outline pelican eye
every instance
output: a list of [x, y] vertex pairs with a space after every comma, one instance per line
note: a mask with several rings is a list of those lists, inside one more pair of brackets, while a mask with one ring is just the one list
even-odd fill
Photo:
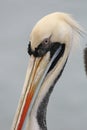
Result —
[[41, 42], [38, 46], [38, 47], [35, 48], [35, 50], [32, 50], [31, 46], [31, 42], [29, 42], [28, 49], [28, 54], [30, 55], [34, 55], [36, 57], [41, 57], [45, 55], [49, 50], [50, 52], [50, 42], [49, 38], [47, 38]]
[[50, 38], [46, 38], [43, 40], [43, 44], [49, 44], [50, 42]]

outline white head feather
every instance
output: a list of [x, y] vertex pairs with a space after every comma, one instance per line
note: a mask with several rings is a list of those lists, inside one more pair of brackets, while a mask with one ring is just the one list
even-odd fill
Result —
[[76, 43], [78, 39], [78, 33], [79, 35], [82, 31], [83, 33], [83, 30], [77, 22], [68, 14], [64, 13], [56, 12], [57, 13], [53, 13], [48, 15], [44, 17], [36, 24], [31, 33], [30, 37], [32, 49], [36, 49], [34, 48], [37, 47], [44, 39], [50, 37], [48, 36], [52, 36], [51, 38], [51, 42], [58, 42], [67, 44], [71, 43], [71, 41], [74, 43]]

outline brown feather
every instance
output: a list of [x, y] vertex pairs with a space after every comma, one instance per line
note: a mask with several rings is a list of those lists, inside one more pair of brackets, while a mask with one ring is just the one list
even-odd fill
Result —
[[87, 73], [87, 46], [84, 50], [84, 59], [85, 69], [86, 75]]

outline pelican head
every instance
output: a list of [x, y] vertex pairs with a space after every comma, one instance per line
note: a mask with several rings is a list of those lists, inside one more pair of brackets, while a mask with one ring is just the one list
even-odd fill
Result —
[[80, 33], [82, 30], [77, 22], [69, 15], [64, 13], [60, 13], [56, 12], [48, 15], [44, 17], [38, 22], [37, 22], [30, 35], [30, 39], [28, 47], [28, 54], [30, 55], [29, 60], [29, 65], [28, 67], [24, 85], [22, 93], [20, 98], [19, 103], [16, 114], [15, 115], [12, 127], [12, 130], [21, 130], [26, 116], [29, 109], [29, 119], [28, 126], [29, 130], [41, 130], [39, 129], [45, 130], [41, 127], [46, 127], [45, 115], [46, 113], [46, 108], [49, 98], [49, 96], [52, 91], [54, 85], [60, 76], [63, 70], [67, 60], [68, 59], [72, 44], [76, 44], [74, 43], [77, 42], [77, 38]]

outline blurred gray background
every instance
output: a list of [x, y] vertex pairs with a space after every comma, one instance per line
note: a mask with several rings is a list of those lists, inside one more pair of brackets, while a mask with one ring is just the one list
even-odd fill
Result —
[[[77, 21], [87, 30], [87, 0], [42, 0], [7, 0], [0, 0], [0, 130], [10, 130], [14, 115], [18, 102], [23, 85], [25, 77], [29, 57], [27, 53], [27, 48], [29, 39], [29, 35], [33, 27], [37, 21], [45, 15], [49, 13], [57, 11], [62, 12], [66, 12], [72, 14]], [[86, 36], [82, 38], [81, 39], [80, 44], [75, 51], [72, 51], [64, 71], [61, 78], [60, 79], [57, 83], [53, 92], [51, 96], [50, 101], [48, 107], [47, 118], [48, 130], [87, 130], [87, 78], [85, 74], [84, 68], [83, 57], [83, 50], [87, 42], [87, 40]]]

